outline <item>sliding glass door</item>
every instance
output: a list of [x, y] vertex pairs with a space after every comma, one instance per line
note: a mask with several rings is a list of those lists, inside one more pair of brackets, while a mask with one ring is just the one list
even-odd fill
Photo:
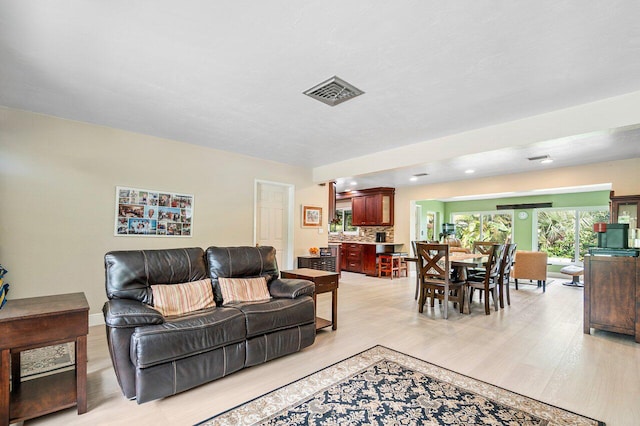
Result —
[[512, 234], [513, 216], [513, 211], [497, 211], [491, 212], [457, 213], [452, 214], [452, 221], [456, 226], [456, 237], [460, 239], [463, 247], [471, 247], [475, 241], [493, 241], [505, 244]]
[[542, 209], [535, 211], [534, 225], [537, 231], [534, 235], [534, 245], [538, 250], [547, 252], [551, 263], [564, 264], [582, 261], [590, 246], [597, 246], [597, 235], [593, 230], [593, 223], [598, 222], [609, 222], [609, 207], [594, 207], [592, 208], [550, 209]]

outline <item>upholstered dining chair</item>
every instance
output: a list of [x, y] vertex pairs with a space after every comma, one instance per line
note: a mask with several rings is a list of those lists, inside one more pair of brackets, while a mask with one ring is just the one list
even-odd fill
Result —
[[450, 277], [451, 268], [449, 258], [449, 246], [446, 244], [433, 244], [420, 242], [416, 242], [416, 252], [418, 260], [418, 271], [420, 275], [420, 289], [419, 312], [422, 313], [426, 299], [431, 298], [430, 306], [435, 307], [435, 298], [442, 301], [443, 316], [444, 320], [448, 318], [448, 305], [450, 301], [458, 305], [462, 314], [465, 294], [464, 291], [464, 282], [453, 282]]
[[547, 252], [524, 251], [518, 250], [515, 254], [514, 267], [513, 265], [512, 277], [515, 281], [515, 287], [518, 291], [518, 279], [527, 279], [536, 281], [539, 288], [542, 284], [543, 292], [546, 292], [547, 268]]
[[482, 290], [484, 294], [485, 315], [490, 315], [489, 296], [489, 292], [493, 296], [495, 310], [498, 311], [498, 299], [497, 290], [500, 278], [500, 270], [503, 258], [505, 246], [504, 244], [494, 244], [487, 254], [487, 260], [483, 276], [469, 276], [466, 282], [466, 290], [469, 295], [470, 311], [474, 290]]

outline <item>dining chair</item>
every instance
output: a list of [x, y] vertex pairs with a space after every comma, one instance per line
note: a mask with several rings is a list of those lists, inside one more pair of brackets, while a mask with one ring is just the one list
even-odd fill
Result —
[[[476, 253], [486, 255], [488, 255], [489, 251], [492, 249], [493, 245], [498, 244], [498, 242], [490, 241], [475, 241], [472, 246], [472, 253]], [[485, 268], [470, 268], [466, 271], [469, 277], [474, 277], [475, 280], [480, 280], [484, 278]]]
[[475, 241], [473, 244], [472, 248], [472, 252], [475, 253], [479, 253], [484, 255], [488, 255], [494, 245], [498, 244], [498, 242], [492, 241]]
[[474, 290], [482, 290], [484, 297], [485, 314], [490, 315], [489, 296], [489, 292], [493, 296], [495, 310], [498, 311], [498, 301], [497, 288], [499, 284], [500, 276], [500, 270], [502, 263], [505, 248], [505, 244], [494, 244], [487, 254], [487, 261], [485, 265], [484, 276], [469, 276], [465, 284], [466, 291], [469, 295], [470, 311]]
[[506, 304], [510, 306], [510, 289], [509, 285], [512, 268], [514, 261], [517, 246], [516, 242], [511, 244], [506, 244], [504, 249], [503, 262], [501, 266], [499, 285], [499, 299], [500, 307], [504, 308], [504, 296], [506, 292]]
[[416, 246], [418, 262], [418, 269], [420, 276], [420, 288], [419, 313], [423, 313], [423, 308], [427, 298], [431, 299], [430, 306], [435, 307], [435, 299], [441, 300], [443, 307], [443, 315], [444, 319], [448, 319], [448, 305], [450, 301], [454, 303], [454, 308], [457, 303], [462, 314], [465, 295], [465, 289], [464, 282], [452, 282], [450, 275], [451, 268], [449, 258], [449, 246], [446, 244], [435, 244], [416, 242]]
[[411, 243], [412, 252], [412, 256], [405, 258], [405, 261], [411, 263], [416, 263], [415, 271], [416, 269], [416, 285], [415, 290], [414, 301], [418, 299], [419, 292], [420, 274], [419, 275], [418, 260], [416, 242], [431, 243], [439, 243], [436, 241], [422, 240], [416, 241], [418, 240], [412, 240]]

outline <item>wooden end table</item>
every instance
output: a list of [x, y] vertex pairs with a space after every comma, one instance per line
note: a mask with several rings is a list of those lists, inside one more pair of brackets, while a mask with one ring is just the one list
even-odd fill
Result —
[[[0, 425], [7, 425], [48, 414], [61, 409], [77, 406], [78, 414], [84, 414], [87, 410], [86, 386], [88, 317], [89, 306], [83, 292], [59, 295], [9, 300], [0, 311]], [[65, 343], [75, 341], [75, 370], [60, 372], [20, 383], [20, 352], [31, 349]]]
[[338, 273], [305, 268], [301, 268], [292, 270], [281, 271], [281, 278], [295, 278], [308, 280], [314, 282], [315, 286], [314, 301], [314, 307], [316, 304], [316, 295], [321, 293], [332, 292], [332, 317], [331, 321], [322, 318], [316, 317], [316, 330], [330, 326], [332, 326], [332, 330], [337, 330], [337, 292], [339, 284], [339, 278]]

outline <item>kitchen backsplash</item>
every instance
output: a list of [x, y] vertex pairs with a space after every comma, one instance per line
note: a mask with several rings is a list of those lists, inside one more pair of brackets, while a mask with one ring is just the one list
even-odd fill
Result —
[[328, 242], [343, 242], [347, 241], [360, 242], [376, 242], [376, 232], [386, 232], [386, 242], [394, 242], [394, 226], [360, 226], [358, 235], [343, 234], [342, 232], [328, 235]]

